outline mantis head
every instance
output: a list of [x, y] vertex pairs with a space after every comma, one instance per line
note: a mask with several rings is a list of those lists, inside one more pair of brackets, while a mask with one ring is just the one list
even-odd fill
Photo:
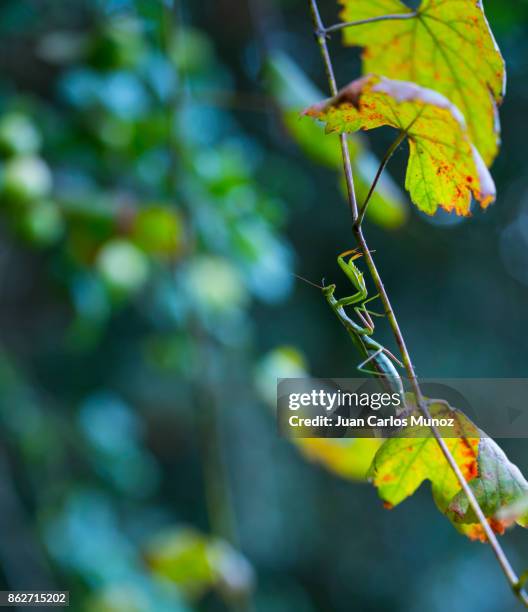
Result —
[[333, 296], [336, 286], [335, 284], [332, 284], [325, 286], [323, 281], [323, 286], [321, 287], [323, 294], [326, 298]]

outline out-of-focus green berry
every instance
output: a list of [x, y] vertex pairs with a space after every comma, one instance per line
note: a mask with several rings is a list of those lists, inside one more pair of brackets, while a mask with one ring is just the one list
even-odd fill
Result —
[[148, 598], [142, 590], [134, 583], [119, 583], [119, 582], [91, 596], [86, 605], [86, 612], [142, 612], [148, 608], [150, 604]]
[[98, 135], [102, 143], [111, 148], [116, 149], [125, 149], [130, 146], [134, 135], [134, 127], [132, 123], [111, 115], [105, 115], [100, 119], [100, 123], [96, 127]]
[[52, 176], [48, 166], [43, 160], [37, 157], [30, 156], [13, 158], [7, 161], [4, 166], [1, 177], [1, 189], [0, 194], [7, 200], [18, 203], [25, 203], [44, 198], [50, 193], [52, 186]]
[[265, 355], [260, 361], [255, 372], [255, 383], [258, 391], [262, 399], [266, 401], [272, 407], [276, 406], [277, 394], [276, 386], [278, 378], [301, 378], [308, 375], [308, 368], [304, 355], [295, 347], [286, 345], [277, 347]]
[[168, 529], [157, 534], [148, 547], [145, 556], [147, 563], [154, 574], [172, 582], [190, 598], [197, 598], [210, 588], [215, 587], [228, 596], [241, 595], [248, 592], [253, 585], [254, 577], [253, 569], [246, 558], [225, 541], [207, 536], [191, 528]]
[[242, 306], [247, 300], [247, 291], [237, 270], [229, 261], [221, 257], [204, 255], [198, 257], [191, 261], [187, 269], [186, 283], [189, 292], [202, 310], [217, 312], [222, 311], [227, 312]]
[[115, 239], [106, 243], [99, 252], [96, 262], [96, 266], [101, 276], [110, 289], [120, 293], [128, 294], [139, 290], [147, 282], [149, 271], [149, 267], [148, 262], [145, 256], [136, 246], [125, 240], [121, 239]]
[[22, 232], [26, 238], [37, 245], [46, 246], [53, 244], [63, 235], [64, 229], [64, 222], [61, 213], [55, 204], [51, 201], [45, 201], [37, 202], [26, 211], [22, 221]]
[[32, 121], [25, 115], [19, 112], [11, 112], [0, 118], [0, 153], [6, 156], [17, 155], [28, 155], [36, 153], [39, 149], [41, 144], [41, 137], [39, 132]]
[[139, 211], [135, 219], [132, 234], [132, 238], [135, 244], [142, 248], [145, 252], [162, 257], [176, 254], [181, 250], [184, 230], [182, 220], [177, 212], [161, 206], [152, 206]]
[[208, 68], [213, 60], [214, 54], [211, 43], [207, 36], [198, 30], [188, 28], [181, 29], [176, 33], [169, 50], [169, 55], [179, 71], [186, 73], [196, 73], [204, 70]]

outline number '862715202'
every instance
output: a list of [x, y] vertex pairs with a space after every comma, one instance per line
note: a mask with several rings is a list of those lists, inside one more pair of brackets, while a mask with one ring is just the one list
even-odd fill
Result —
[[26, 592], [22, 591], [4, 591], [0, 597], [0, 605], [15, 604], [19, 606], [30, 605], [43, 605], [47, 606], [51, 605], [60, 606], [65, 606], [69, 605], [69, 594], [65, 591], [52, 591], [48, 592], [42, 591], [30, 591]]

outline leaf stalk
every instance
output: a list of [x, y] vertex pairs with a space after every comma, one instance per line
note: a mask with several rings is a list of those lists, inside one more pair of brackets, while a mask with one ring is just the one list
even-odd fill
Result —
[[388, 149], [383, 158], [377, 171], [364, 202], [359, 211], [355, 224], [357, 227], [361, 227], [370, 199], [374, 192], [382, 173], [392, 156], [408, 134], [406, 130], [401, 130], [398, 136]]
[[418, 16], [418, 11], [409, 12], [409, 13], [386, 15], [373, 17], [355, 21], [337, 23], [328, 27], [323, 28], [322, 32], [326, 34], [346, 28], [383, 21], [412, 19]]

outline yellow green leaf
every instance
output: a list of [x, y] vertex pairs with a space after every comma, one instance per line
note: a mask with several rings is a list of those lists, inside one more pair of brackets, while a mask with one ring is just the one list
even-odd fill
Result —
[[391, 78], [415, 82], [422, 86], [431, 88], [443, 94], [463, 112], [467, 122], [471, 138], [488, 166], [497, 154], [499, 142], [499, 127], [496, 104], [501, 101], [504, 92], [505, 74], [504, 62], [491, 32], [479, 0], [423, 0], [416, 12], [410, 10], [401, 0], [338, 0], [344, 6], [340, 16], [344, 23], [388, 15], [401, 15], [408, 18], [384, 20], [346, 28], [344, 32], [344, 44], [363, 46], [363, 73], [378, 73]]
[[131, 238], [136, 245], [148, 253], [163, 258], [168, 258], [179, 253], [183, 247], [184, 226], [178, 212], [160, 204], [146, 207], [139, 210], [133, 221], [131, 232]]
[[[427, 426], [407, 426], [400, 431], [398, 436], [387, 440], [375, 455], [368, 474], [386, 505], [392, 507], [414, 493], [424, 480], [429, 480], [432, 484], [433, 498], [440, 511], [445, 514], [459, 531], [472, 539], [486, 540], [486, 535], [456, 477]], [[490, 526], [495, 533], [502, 534], [508, 526], [515, 523], [528, 527], [528, 483], [519, 470], [492, 439], [483, 436], [481, 431], [462, 413], [442, 402], [432, 402], [429, 407], [432, 416], [438, 418], [451, 417], [455, 419], [455, 437], [444, 437], [444, 441], [473, 492]]]
[[297, 438], [292, 440], [306, 458], [322, 465], [339, 476], [353, 480], [364, 480], [373, 458], [383, 441], [378, 438], [345, 438], [341, 439], [315, 438]]
[[[182, 593], [189, 599], [197, 599], [213, 588], [217, 588], [227, 595], [240, 595], [250, 590], [254, 579], [253, 570], [247, 559], [225, 541], [202, 533], [190, 527], [176, 527], [159, 532], [147, 546], [143, 556], [152, 573], [176, 584]], [[232, 576], [236, 575], [237, 579], [233, 581]]]
[[499, 519], [509, 523], [516, 522], [524, 527], [528, 527], [528, 493], [524, 493], [524, 494], [505, 506], [502, 506], [495, 516]]
[[390, 80], [376, 75], [370, 75], [354, 81], [339, 92], [337, 96], [307, 109], [306, 114], [325, 123], [327, 132], [353, 132], [373, 129], [383, 126], [390, 126], [405, 134], [409, 145], [409, 155], [405, 185], [413, 201], [419, 209], [429, 214], [434, 214], [438, 206], [461, 215], [469, 215], [472, 195], [484, 209], [495, 199], [495, 185], [480, 155], [470, 142], [465, 121], [459, 110], [441, 94], [408, 82]]
[[[369, 476], [376, 487], [380, 496], [388, 507], [393, 507], [414, 493], [425, 480], [431, 481], [434, 500], [440, 510], [445, 512], [450, 501], [461, 488], [457, 479], [442, 452], [436, 440], [427, 426], [410, 426], [401, 430], [398, 436], [387, 440], [376, 453], [369, 472]], [[432, 416], [438, 418], [455, 418], [456, 433], [461, 437], [445, 438], [446, 444], [468, 482], [477, 475], [477, 460], [479, 433], [476, 427], [460, 412], [453, 409], [442, 403], [432, 403], [429, 408]]]
[[216, 579], [215, 570], [210, 561], [208, 554], [209, 541], [207, 537], [194, 529], [186, 528], [168, 531], [157, 537], [149, 546], [145, 554], [145, 558], [149, 567], [153, 572], [166, 578], [173, 582], [189, 597], [198, 597], [214, 584]]
[[[495, 532], [503, 533], [506, 527], [514, 523], [528, 527], [528, 509], [520, 503], [525, 499], [528, 492], [528, 483], [517, 466], [511, 463], [501, 448], [490, 438], [482, 438], [479, 443], [478, 460], [478, 476], [472, 480], [469, 484], [486, 517], [490, 517], [490, 525]], [[460, 524], [463, 532], [473, 539], [485, 539], [485, 535], [479, 524], [476, 516], [470, 505], [467, 497], [463, 492], [459, 492], [450, 502], [448, 506], [448, 517], [456, 524]], [[508, 514], [507, 510], [512, 508], [517, 502], [522, 510]]]

